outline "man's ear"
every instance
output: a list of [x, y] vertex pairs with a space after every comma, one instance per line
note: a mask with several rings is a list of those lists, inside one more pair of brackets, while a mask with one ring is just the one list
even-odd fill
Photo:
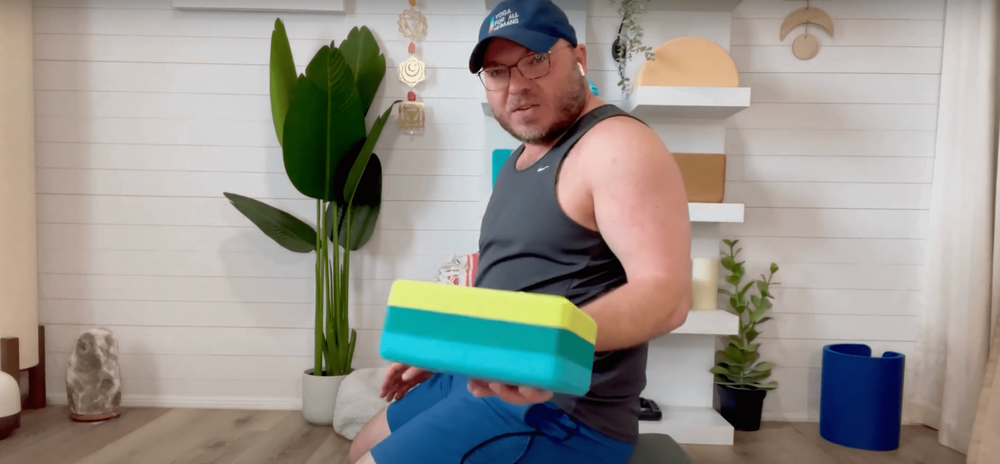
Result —
[[586, 72], [587, 54], [586, 45], [580, 43], [574, 50], [574, 55], [576, 59], [580, 73], [581, 75], [585, 76]]

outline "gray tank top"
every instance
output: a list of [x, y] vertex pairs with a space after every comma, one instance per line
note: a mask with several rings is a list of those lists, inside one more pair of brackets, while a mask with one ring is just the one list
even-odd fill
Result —
[[[556, 183], [562, 161], [578, 140], [599, 121], [614, 116], [632, 116], [613, 105], [603, 105], [582, 116], [541, 159], [523, 171], [517, 171], [515, 164], [524, 147], [517, 147], [499, 171], [482, 223], [479, 245], [479, 265], [475, 281], [477, 287], [560, 295], [581, 306], [627, 282], [624, 269], [600, 234], [579, 224], [568, 217], [557, 202]], [[551, 401], [574, 418], [616, 440], [634, 442], [638, 435], [639, 395], [646, 385], [647, 343], [627, 349], [595, 353], [590, 391], [584, 396], [556, 394]]]

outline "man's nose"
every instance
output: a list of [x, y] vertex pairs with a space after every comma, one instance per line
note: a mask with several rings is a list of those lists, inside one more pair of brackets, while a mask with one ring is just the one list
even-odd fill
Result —
[[508, 89], [509, 93], [516, 94], [522, 92], [530, 87], [530, 80], [524, 77], [519, 68], [514, 67], [510, 69]]

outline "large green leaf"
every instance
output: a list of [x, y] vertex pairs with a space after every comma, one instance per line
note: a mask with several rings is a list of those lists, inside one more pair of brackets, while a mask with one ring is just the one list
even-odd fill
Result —
[[710, 370], [711, 373], [720, 375], [724, 376], [728, 376], [730, 374], [729, 370], [725, 367], [721, 366], [713, 366]]
[[753, 367], [752, 372], [770, 372], [775, 366], [772, 362], [761, 362]]
[[390, 116], [393, 106], [401, 101], [398, 100], [391, 103], [381, 116], [376, 119], [357, 157], [351, 165], [349, 174], [344, 184], [343, 197], [346, 203], [351, 203], [355, 195], [361, 178], [369, 163], [369, 159], [386, 122]]
[[[347, 245], [346, 217], [344, 214], [345, 204], [331, 202], [327, 214], [327, 227], [330, 232], [329, 239], [333, 239], [332, 221], [335, 216], [338, 222], [339, 239], [338, 244], [353, 251], [357, 251], [367, 243], [373, 234], [380, 210], [382, 187], [382, 167], [378, 155], [372, 154], [369, 159], [369, 163], [357, 187], [350, 212], [351, 220], [350, 246]], [[331, 208], [337, 208], [336, 214], [332, 214]]]
[[339, 47], [355, 78], [364, 113], [367, 114], [386, 70], [386, 63], [385, 56], [380, 53], [379, 46], [374, 36], [367, 26], [352, 28], [347, 37]]
[[725, 348], [724, 352], [734, 361], [731, 365], [743, 366], [746, 362], [746, 358], [743, 353], [740, 349], [733, 345], [729, 345]]
[[773, 390], [777, 388], [778, 386], [778, 382], [776, 381], [771, 381], [765, 384], [757, 385], [758, 390], [759, 389], [766, 390]]
[[283, 144], [283, 135], [284, 123], [297, 78], [294, 62], [288, 39], [283, 23], [280, 18], [275, 21], [274, 30], [271, 37], [270, 62], [270, 97], [273, 122], [279, 144]]
[[285, 121], [283, 154], [286, 171], [290, 180], [299, 192], [308, 197], [330, 201], [340, 198], [342, 189], [337, 187], [337, 169], [344, 157], [358, 152], [365, 140], [365, 120], [354, 79], [349, 67], [338, 49], [324, 46], [307, 66], [305, 76], [299, 76]]
[[723, 350], [719, 350], [715, 352], [715, 363], [718, 364], [722, 363], [729, 364], [737, 364], [738, 362], [730, 356]]
[[224, 194], [236, 208], [267, 235], [284, 248], [294, 252], [304, 253], [314, 251], [317, 237], [315, 229], [292, 215], [259, 201], [235, 193], [224, 192]]

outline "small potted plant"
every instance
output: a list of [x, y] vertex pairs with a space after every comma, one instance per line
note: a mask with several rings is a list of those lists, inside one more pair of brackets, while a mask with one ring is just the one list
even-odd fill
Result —
[[642, 43], [643, 30], [640, 20], [645, 11], [643, 3], [651, 0], [611, 0], [612, 4], [620, 3], [618, 11], [623, 17], [616, 37], [612, 45], [612, 57], [617, 64], [620, 80], [617, 85], [621, 88], [625, 97], [630, 96], [632, 89], [630, 80], [626, 75], [628, 63], [635, 53], [643, 53], [646, 60], [652, 61], [655, 57], [652, 48]]
[[[724, 278], [733, 289], [720, 288], [719, 292], [729, 296], [729, 306], [739, 317], [739, 334], [725, 337], [725, 348], [716, 352], [715, 364], [710, 370], [714, 375], [716, 390], [719, 397], [718, 411], [737, 430], [754, 431], [760, 428], [763, 402], [767, 392], [778, 387], [777, 381], [767, 381], [775, 364], [760, 361], [760, 342], [755, 342], [761, 333], [758, 326], [770, 320], [766, 313], [772, 308], [770, 286], [779, 284], [771, 281], [779, 266], [771, 262], [769, 276], [761, 275], [761, 279], [742, 282], [745, 275], [744, 261], [736, 261], [740, 249], [733, 250], [739, 240], [723, 240], [730, 250], [721, 257], [721, 264], [730, 274]], [[752, 294], [755, 287], [758, 294]]]

